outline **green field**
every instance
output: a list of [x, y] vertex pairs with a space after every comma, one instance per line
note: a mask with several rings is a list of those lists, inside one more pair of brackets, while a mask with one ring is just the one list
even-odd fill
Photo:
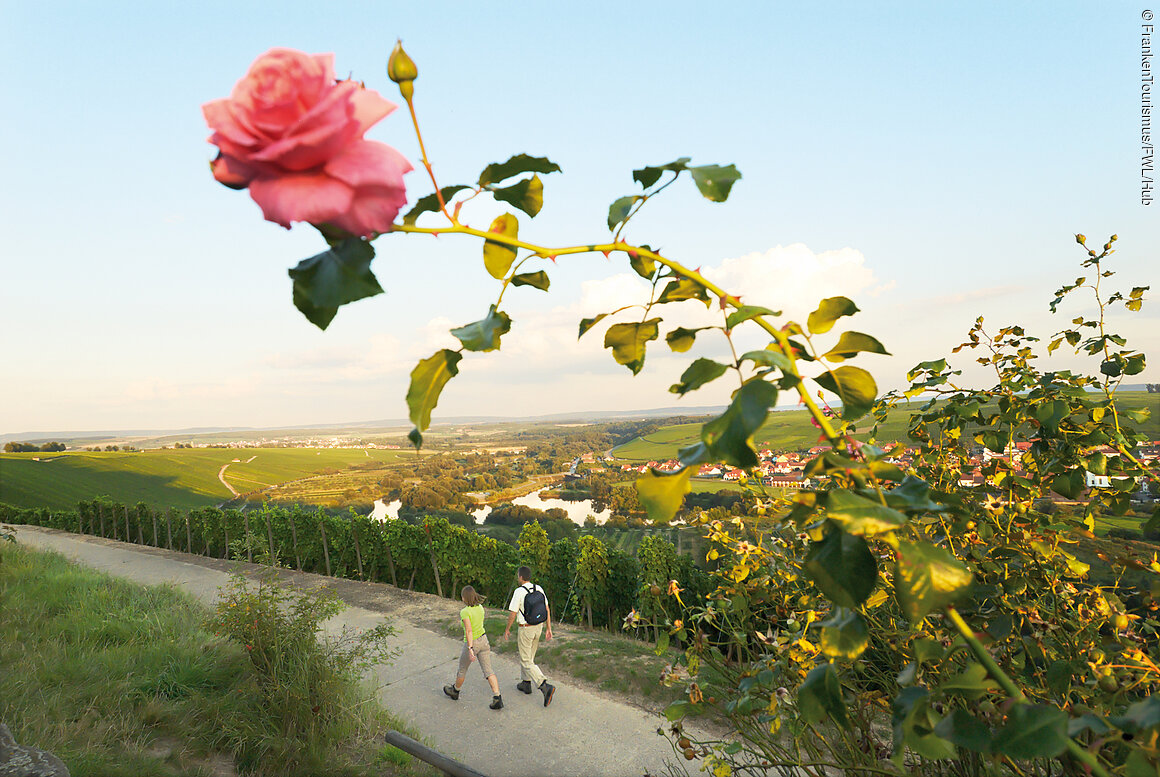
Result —
[[[808, 413], [804, 408], [772, 412], [765, 423], [753, 438], [756, 447], [783, 451], [805, 449], [818, 444], [819, 431], [811, 425]], [[698, 441], [701, 425], [695, 422], [664, 427], [648, 435], [619, 446], [612, 451], [614, 457], [631, 462], [662, 461], [676, 457], [679, 449]], [[1120, 392], [1118, 406], [1124, 408], [1148, 408], [1152, 416], [1137, 428], [1147, 434], [1150, 439], [1160, 439], [1160, 395], [1140, 391]], [[921, 407], [926, 401], [916, 401], [907, 406], [899, 406], [877, 430], [876, 439], [880, 441], [904, 441], [909, 417], [912, 411]], [[868, 438], [872, 419], [863, 419], [855, 436], [861, 439]]]
[[385, 466], [415, 454], [406, 450], [318, 449], [311, 448], [195, 449], [165, 449], [129, 452], [0, 453], [0, 502], [22, 507], [75, 508], [78, 501], [102, 495], [127, 504], [139, 502], [176, 507], [196, 507], [221, 503], [232, 496], [217, 476], [223, 465], [228, 465], [224, 478], [238, 491], [243, 493], [373, 461]]

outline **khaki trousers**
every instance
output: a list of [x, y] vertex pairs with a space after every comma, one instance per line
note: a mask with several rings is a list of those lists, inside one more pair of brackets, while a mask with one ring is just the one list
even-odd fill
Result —
[[535, 655], [544, 625], [543, 623], [529, 626], [519, 626], [517, 633], [518, 649], [520, 660], [520, 673], [521, 681], [530, 681], [536, 688], [546, 680], [545, 676], [534, 662]]

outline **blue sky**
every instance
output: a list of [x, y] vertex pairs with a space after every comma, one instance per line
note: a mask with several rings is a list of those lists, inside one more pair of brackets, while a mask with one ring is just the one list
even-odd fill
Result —
[[[4, 2], [0, 7], [0, 63], [5, 73], [0, 238], [3, 384], [0, 388], [0, 431], [291, 425], [405, 417], [407, 377], [415, 361], [453, 342], [446, 329], [482, 318], [497, 292], [471, 240], [394, 235], [379, 239], [374, 269], [387, 293], [343, 308], [326, 333], [317, 330], [292, 307], [286, 269], [323, 248], [309, 226], [288, 231], [264, 221], [247, 194], [214, 183], [200, 104], [227, 94], [255, 58], [274, 45], [335, 54], [337, 68], [398, 102], [383, 65], [397, 37], [419, 64], [416, 105], [440, 185], [474, 181], [483, 165], [522, 152], [551, 157], [564, 171], [545, 178], [545, 208], [520, 234], [556, 246], [603, 240], [608, 203], [635, 190], [631, 170], [689, 155], [695, 163], [735, 163], [744, 176], [725, 205], [707, 202], [685, 181], [651, 204], [627, 234], [717, 278], [751, 302], [803, 317], [822, 296], [845, 293], [863, 309], [849, 326], [876, 335], [895, 356], [864, 359], [882, 388], [898, 387], [913, 363], [949, 354], [979, 314], [995, 327], [1018, 322], [1045, 339], [1086, 308], [1074, 303], [1057, 321], [1046, 313], [1053, 290], [1079, 275], [1075, 231], [1098, 243], [1118, 232], [1113, 284], [1158, 287], [1159, 209], [1139, 204], [1140, 16], [1146, 5], [1119, 3], [862, 4], [734, 3], [709, 12], [703, 3], [470, 4], [466, 3], [158, 3]], [[434, 415], [513, 414], [724, 403], [725, 384], [678, 398], [666, 392], [692, 356], [724, 357], [717, 343], [677, 357], [654, 345], [640, 377], [612, 363], [598, 330], [576, 343], [576, 322], [644, 293], [622, 258], [597, 255], [551, 265], [552, 294], [520, 288], [504, 297], [514, 325], [499, 354], [469, 355]], [[1158, 306], [1148, 302], [1141, 315], [1115, 315], [1113, 329], [1159, 360]], [[403, 110], [368, 133], [418, 162], [417, 143]], [[485, 202], [464, 215], [483, 227], [501, 210]], [[431, 188], [417, 171], [407, 177], [412, 202]], [[1079, 362], [1057, 354], [1042, 366], [1077, 367]], [[1160, 378], [1154, 365], [1138, 381]]]

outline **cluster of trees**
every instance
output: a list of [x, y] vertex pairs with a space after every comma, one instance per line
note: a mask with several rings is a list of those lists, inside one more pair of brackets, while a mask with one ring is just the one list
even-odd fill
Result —
[[53, 441], [45, 443], [39, 446], [33, 443], [15, 442], [8, 442], [4, 448], [5, 452], [58, 452], [66, 450], [66, 446], [62, 443]]

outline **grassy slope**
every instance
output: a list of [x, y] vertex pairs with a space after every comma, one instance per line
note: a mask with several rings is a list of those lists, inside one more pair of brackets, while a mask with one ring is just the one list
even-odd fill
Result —
[[[665, 427], [649, 435], [617, 447], [612, 451], [615, 457], [628, 461], [664, 460], [676, 457], [678, 449], [699, 441], [700, 424], [691, 423]], [[777, 450], [793, 450], [807, 448], [817, 444], [818, 432], [810, 423], [807, 410], [774, 411], [754, 437], [757, 448], [767, 447]], [[1160, 439], [1160, 395], [1136, 391], [1121, 393], [1119, 406], [1123, 408], [1149, 408], [1152, 412], [1152, 418], [1137, 427], [1152, 439]], [[924, 402], [916, 402], [908, 406], [899, 406], [887, 421], [878, 428], [876, 438], [882, 441], [905, 441], [908, 418], [911, 412], [921, 407]], [[858, 434], [861, 439], [868, 435]]]
[[152, 450], [132, 453], [112, 452], [75, 452], [48, 454], [0, 454], [0, 501], [17, 506], [73, 509], [80, 500], [102, 495], [126, 503], [144, 502], [175, 507], [195, 507], [220, 503], [232, 496], [217, 478], [222, 465], [229, 464], [225, 477], [240, 493], [309, 476], [327, 469], [339, 469], [368, 462], [391, 463], [410, 453], [406, 451], [346, 449], [273, 448], [269, 449], [190, 449]]

